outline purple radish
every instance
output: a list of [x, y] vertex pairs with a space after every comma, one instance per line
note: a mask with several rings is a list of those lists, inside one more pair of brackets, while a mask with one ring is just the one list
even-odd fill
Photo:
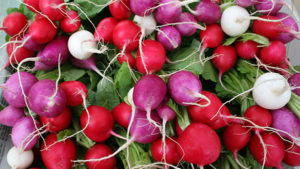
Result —
[[31, 70], [35, 71], [40, 70], [48, 71], [53, 69], [54, 68], [56, 67], [54, 66], [50, 66], [43, 63], [39, 61], [35, 61], [34, 66], [35, 67]]
[[9, 105], [0, 112], [0, 124], [2, 124], [8, 126], [13, 127], [17, 121], [25, 116], [24, 111], [23, 109], [14, 107], [10, 105]]
[[246, 7], [247, 7], [255, 5], [255, 2], [256, 4], [257, 0], [234, 0], [236, 4], [240, 6], [245, 8]]
[[257, 1], [255, 5], [255, 9], [258, 11], [260, 11], [260, 13], [270, 15], [276, 15], [280, 10], [283, 6], [284, 0], [255, 0]]
[[154, 8], [156, 5], [156, 0], [130, 0], [130, 7], [131, 11], [137, 15], [141, 16], [143, 16], [141, 17], [150, 15], [153, 11], [154, 10], [150, 8]]
[[[298, 138], [300, 137], [300, 119], [291, 111], [288, 108], [284, 107], [276, 110], [274, 110], [272, 112], [272, 119], [273, 119], [272, 123], [272, 127], [286, 132], [290, 134], [292, 136]], [[295, 140], [287, 134], [282, 132], [279, 132], [280, 135], [292, 141], [296, 141], [296, 145], [300, 145], [300, 141], [299, 140], [297, 141]]]
[[160, 118], [164, 121], [171, 121], [175, 118], [176, 114], [173, 109], [169, 106], [167, 105], [163, 105], [165, 106], [162, 106], [156, 109], [157, 112]]
[[222, 14], [219, 5], [216, 4], [211, 2], [211, 0], [203, 0], [196, 6], [195, 10], [196, 14], [195, 15], [198, 20], [198, 21], [202, 22], [206, 24], [211, 24], [215, 23], [220, 19]]
[[11, 135], [12, 141], [15, 147], [16, 147], [19, 149], [26, 151], [32, 149], [38, 140], [37, 132], [34, 131], [36, 131], [33, 119], [30, 117], [25, 117], [15, 122], [17, 123], [13, 126]]
[[186, 71], [182, 70], [175, 73], [169, 77], [168, 84], [170, 94], [174, 101], [179, 104], [185, 106], [195, 103], [201, 98], [203, 98], [203, 95], [201, 95], [202, 89], [202, 85], [198, 77], [193, 74], [193, 73]]
[[161, 24], [163, 24], [174, 23], [178, 21], [178, 19], [182, 12], [182, 7], [179, 0], [160, 0], [159, 5], [160, 5], [157, 9], [155, 15], [156, 21]]
[[35, 42], [30, 38], [29, 34], [25, 34], [27, 35], [24, 35], [23, 40], [24, 40], [28, 39], [27, 40], [24, 45], [25, 48], [32, 51], [39, 51], [43, 49], [45, 45], [43, 44], [39, 44]]
[[30, 109], [37, 114], [41, 116], [50, 117], [55, 117], [61, 114], [64, 110], [66, 106], [66, 96], [64, 92], [60, 87], [56, 86], [56, 84], [54, 81], [47, 79], [43, 79], [45, 80], [41, 80], [33, 85], [30, 90], [28, 96], [28, 101]]
[[[4, 98], [7, 102], [9, 104], [12, 106], [19, 108], [22, 108], [26, 106], [24, 98], [20, 84], [18, 73], [17, 72], [11, 75], [3, 86], [3, 96]], [[38, 80], [35, 76], [29, 73], [25, 72], [19, 72], [20, 74], [21, 83], [23, 88], [24, 93], [27, 97], [28, 95], [28, 93], [32, 85], [34, 85]]]
[[164, 28], [163, 26], [157, 34], [157, 40], [164, 46], [166, 50], [171, 51], [176, 49], [180, 46], [181, 42], [181, 36], [177, 29], [172, 26], [165, 26]]
[[[300, 87], [300, 73], [295, 73], [297, 74], [292, 75], [288, 80], [289, 83], [291, 87]], [[296, 88], [298, 89], [294, 89], [293, 92], [299, 96], [300, 96], [300, 88]]]
[[197, 27], [195, 25], [186, 23], [182, 24], [180, 23], [184, 22], [192, 22], [196, 24], [197, 24], [197, 20], [196, 19], [192, 14], [185, 12], [186, 13], [182, 13], [179, 17], [178, 20], [179, 24], [178, 24], [175, 26], [176, 28], [182, 36], [191, 36], [197, 31]]
[[[281, 21], [287, 29], [287, 30], [291, 30], [295, 32], [298, 32], [299, 31], [298, 26], [294, 19], [291, 16]], [[295, 37], [296, 39], [295, 34], [292, 33], [288, 31], [288, 32], [281, 33], [278, 37], [275, 38], [275, 40], [278, 40], [286, 44], [287, 43], [288, 43], [294, 39]], [[288, 16], [288, 14], [279, 12], [279, 14], [278, 12], [276, 16], [279, 20], [280, 19], [284, 18]]]

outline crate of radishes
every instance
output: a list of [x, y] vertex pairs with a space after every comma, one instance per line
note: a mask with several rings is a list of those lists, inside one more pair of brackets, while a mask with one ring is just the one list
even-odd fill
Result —
[[0, 140], [1, 168], [24, 169], [140, 169], [144, 168], [223, 169], [262, 169], [295, 167], [300, 166], [300, 68], [289, 59], [287, 46], [291, 41], [300, 39], [300, 33], [298, 27], [300, 20], [292, 3], [284, 0], [34, 0], [20, 0], [17, 8], [7, 8], [5, 17], [1, 21], [0, 30], [6, 34], [0, 47], [1, 52], [5, 52], [7, 57], [1, 57], [3, 63], [0, 70], [4, 75], [5, 80], [1, 86], [3, 103], [0, 118], [2, 136]]

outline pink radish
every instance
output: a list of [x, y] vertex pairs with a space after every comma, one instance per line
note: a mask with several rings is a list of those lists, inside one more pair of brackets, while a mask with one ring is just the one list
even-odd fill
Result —
[[154, 7], [155, 7], [156, 3], [156, 0], [130, 0], [130, 9], [131, 9], [133, 13], [136, 13], [134, 14], [144, 17], [142, 16], [147, 16], [151, 14], [153, 10], [150, 9]]
[[283, 6], [284, 0], [257, 0], [256, 4], [255, 5], [255, 9], [258, 11], [260, 11], [260, 13], [268, 15], [276, 15], [280, 10]]
[[163, 24], [173, 23], [177, 22], [178, 19], [182, 11], [182, 8], [179, 0], [160, 0], [159, 3], [160, 4], [157, 9], [155, 14], [155, 18], [158, 23]]
[[242, 7], [246, 7], [253, 6], [256, 2], [256, 0], [234, 0], [234, 2], [238, 5]]
[[185, 12], [186, 13], [181, 13], [181, 14], [178, 19], [178, 22], [181, 24], [178, 24], [175, 26], [178, 31], [179, 31], [182, 36], [192, 36], [195, 32], [196, 34], [197, 28], [195, 25], [186, 23], [182, 24], [180, 23], [183, 22], [191, 22], [197, 24], [197, 20], [196, 19], [192, 14]]
[[25, 116], [24, 110], [20, 108], [18, 108], [14, 107], [10, 105], [6, 107], [0, 112], [0, 124], [2, 124], [8, 126], [13, 127], [17, 121]]
[[164, 28], [163, 26], [157, 34], [157, 40], [164, 46], [166, 50], [171, 51], [176, 49], [180, 46], [181, 42], [181, 36], [177, 29], [171, 26], [165, 26]]
[[23, 38], [24, 41], [26, 41], [24, 45], [25, 48], [31, 51], [35, 51], [35, 52], [39, 51], [43, 49], [45, 45], [43, 44], [39, 44], [33, 41], [29, 34], [25, 34]]
[[212, 3], [211, 0], [203, 0], [196, 6], [195, 11], [195, 15], [197, 19], [201, 22], [202, 22], [206, 24], [213, 24], [217, 22], [221, 17], [222, 13], [221, 14], [221, 10], [218, 4]]
[[[297, 23], [290, 15], [289, 17], [281, 21], [284, 24], [285, 28], [285, 29], [293, 31], [298, 32], [299, 30]], [[284, 33], [278, 34], [280, 35], [276, 37], [275, 40], [278, 40], [286, 44], [287, 43], [288, 43], [294, 39], [294, 38], [298, 38], [294, 36], [296, 35], [295, 34], [288, 32], [287, 33], [283, 32]], [[288, 16], [288, 14], [279, 12], [280, 13], [277, 13], [276, 17], [280, 19], [284, 18]]]

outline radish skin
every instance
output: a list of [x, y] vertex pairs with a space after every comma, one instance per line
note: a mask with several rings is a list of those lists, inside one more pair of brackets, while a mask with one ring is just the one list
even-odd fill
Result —
[[34, 155], [32, 150], [25, 151], [21, 151], [15, 147], [11, 147], [7, 154], [7, 161], [9, 165], [13, 169], [26, 169], [32, 164], [34, 159]]

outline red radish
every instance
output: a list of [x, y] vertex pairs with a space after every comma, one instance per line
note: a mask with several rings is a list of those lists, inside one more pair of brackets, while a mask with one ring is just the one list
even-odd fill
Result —
[[0, 124], [8, 126], [13, 127], [17, 121], [25, 116], [24, 110], [20, 108], [18, 108], [14, 107], [10, 105], [6, 107], [2, 110], [1, 109], [0, 116]]
[[1, 28], [0, 29], [4, 30], [9, 36], [13, 36], [15, 35], [23, 32], [24, 34], [26, 31], [26, 26], [28, 23], [28, 21], [25, 15], [19, 12], [14, 12], [6, 16], [3, 22], [3, 27]]
[[[45, 165], [48, 169], [71, 169], [73, 164], [72, 160], [75, 160], [76, 156], [76, 149], [75, 144], [71, 141], [73, 140], [68, 139], [62, 142], [57, 142], [57, 135], [55, 134], [49, 134], [45, 139], [45, 143], [46, 144], [42, 143], [41, 150], [41, 156], [43, 161]], [[47, 146], [51, 146], [52, 147], [47, 148]]]
[[280, 41], [276, 41], [278, 40], [274, 41], [271, 41], [269, 46], [263, 47], [260, 52], [260, 58], [263, 63], [269, 65], [274, 66], [278, 66], [286, 62], [287, 61], [286, 54], [286, 48], [284, 44]]
[[131, 53], [132, 52], [129, 52], [125, 51], [124, 53], [120, 53], [119, 57], [118, 58], [119, 63], [122, 64], [124, 63], [122, 62], [127, 62], [132, 69], [136, 68], [135, 62], [136, 62], [135, 58], [134, 57]]
[[286, 151], [283, 161], [287, 164], [291, 166], [300, 166], [300, 147], [294, 144], [287, 142], [285, 143], [286, 147]]
[[200, 53], [199, 57], [200, 56], [204, 53], [204, 52], [206, 48], [215, 48], [219, 46], [222, 42], [224, 38], [224, 34], [220, 25], [218, 24], [210, 24], [212, 25], [207, 25], [206, 30], [200, 32], [200, 38], [203, 44]]
[[[113, 152], [111, 149], [111, 148], [104, 144], [97, 144], [92, 147], [88, 149], [85, 155], [85, 160], [89, 160], [98, 159], [111, 155]], [[116, 167], [116, 161], [115, 157], [110, 157], [110, 158], [100, 161], [90, 161], [86, 162], [86, 167], [87, 165], [88, 169], [115, 169]]]
[[119, 104], [112, 110], [112, 113], [116, 122], [125, 128], [127, 128], [129, 124], [130, 117], [132, 112], [132, 107], [125, 102], [123, 102]]
[[175, 129], [177, 136], [180, 136], [183, 132], [183, 130], [179, 124], [177, 119], [176, 118], [175, 125]]
[[141, 35], [141, 31], [140, 27], [130, 20], [123, 20], [117, 24], [113, 30], [113, 41], [117, 48], [118, 48], [121, 50], [125, 49], [127, 51], [131, 51], [135, 50], [138, 46], [140, 37]]
[[66, 107], [64, 111], [59, 115], [55, 117], [52, 117], [52, 118], [40, 116], [40, 120], [43, 125], [48, 125], [47, 128], [50, 132], [58, 132], [63, 130], [67, 128], [71, 122], [71, 111], [70, 109]]
[[[177, 146], [176, 139], [173, 140], [169, 138], [165, 138], [165, 144], [161, 138], [152, 143], [151, 148], [151, 153], [154, 160], [160, 162], [166, 162], [167, 164], [171, 164], [176, 165], [179, 163], [183, 156], [181, 156], [181, 152], [180, 154], [178, 149], [177, 151]], [[180, 151], [182, 151], [181, 149]]]
[[[283, 141], [279, 136], [274, 133], [273, 133], [266, 132], [261, 135], [262, 140], [266, 146], [266, 150], [264, 150], [264, 148], [258, 136], [254, 135], [251, 139], [249, 144], [250, 150], [255, 159], [261, 164], [263, 164], [265, 160], [265, 165], [267, 167], [277, 167], [278, 169], [282, 169], [281, 163], [284, 157], [285, 153], [285, 146]], [[265, 159], [264, 158], [265, 151], [266, 153]]]
[[34, 53], [34, 52], [27, 49], [23, 46], [22, 47], [22, 43], [18, 42], [12, 42], [18, 40], [17, 38], [13, 38], [9, 41], [14, 43], [8, 43], [6, 50], [8, 55], [8, 56], [6, 64], [5, 63], [4, 67], [8, 67], [12, 62], [12, 64], [16, 64], [20, 63], [23, 60], [27, 58], [33, 57]]
[[40, 11], [39, 2], [41, 0], [24, 0], [24, 2], [27, 8], [33, 12], [36, 13], [38, 11]]
[[106, 109], [100, 106], [93, 105], [88, 107], [87, 110], [84, 110], [80, 117], [81, 127], [84, 131], [85, 135], [92, 140], [98, 142], [104, 141], [110, 137], [112, 131], [113, 125], [114, 120], [112, 114]]
[[60, 27], [64, 32], [68, 33], [72, 33], [76, 31], [80, 28], [81, 24], [81, 22], [80, 17], [76, 11], [70, 10], [66, 12], [66, 16], [60, 21]]
[[234, 123], [229, 125], [225, 128], [225, 129], [223, 133], [223, 139], [225, 147], [230, 150], [233, 154], [235, 159], [240, 166], [244, 166], [239, 162], [238, 158], [237, 153], [238, 155], [238, 151], [245, 147], [248, 143], [251, 137], [251, 133], [249, 129], [249, 128], [244, 127], [242, 124], [238, 124]]
[[[246, 111], [244, 115], [244, 117], [251, 121], [255, 124], [261, 127], [270, 127], [272, 123], [272, 114], [266, 109], [256, 105], [249, 107]], [[261, 132], [265, 130], [258, 128], [253, 128], [255, 132], [256, 131]], [[246, 121], [245, 125], [248, 126], [252, 126], [254, 125]]]
[[113, 41], [113, 31], [116, 26], [118, 23], [118, 22], [115, 18], [111, 17], [107, 17], [99, 22], [94, 33], [94, 36], [96, 40], [106, 43], [112, 43]]
[[[272, 22], [257, 20], [255, 20], [252, 26], [253, 32], [272, 39], [278, 37], [280, 35], [281, 31], [283, 28], [283, 26], [281, 22]], [[278, 18], [274, 16], [268, 15], [264, 15], [259, 17], [263, 19], [274, 20], [278, 20]]]
[[28, 32], [33, 41], [37, 43], [42, 44], [47, 43], [54, 39], [57, 33], [57, 28], [48, 20], [44, 18], [44, 19], [35, 20], [30, 26]]
[[195, 15], [197, 19], [201, 22], [205, 23], [206, 24], [213, 24], [217, 22], [221, 17], [222, 13], [220, 8], [218, 4], [211, 2], [211, 0], [202, 0], [195, 8], [196, 15], [195, 13]]
[[259, 50], [258, 45], [259, 44], [251, 40], [249, 40], [245, 42], [241, 40], [240, 40], [236, 42], [235, 41], [235, 46], [238, 56], [243, 59], [248, 59], [246, 60], [252, 59], [258, 56]]
[[181, 149], [183, 150], [183, 154], [180, 155], [184, 155], [184, 160], [191, 163], [199, 165], [201, 169], [205, 165], [211, 164], [217, 160], [220, 154], [221, 150], [221, 145], [220, 140], [216, 132], [210, 127], [204, 124], [200, 123], [192, 123], [187, 127], [179, 137], [178, 140], [179, 145], [177, 148], [180, 153], [182, 153]]
[[66, 94], [67, 100], [67, 105], [70, 106], [77, 106], [83, 104], [83, 97], [86, 98], [88, 94], [88, 91], [86, 87], [82, 82], [78, 81], [66, 81], [62, 83], [59, 86], [64, 92]]
[[115, 1], [109, 5], [109, 8], [110, 12], [115, 19], [119, 20], [123, 20], [127, 19], [131, 16], [131, 12], [129, 4], [130, 4], [130, 0], [117, 0], [119, 1]]
[[32, 51], [36, 52], [41, 50], [43, 49], [45, 45], [43, 44], [39, 44], [33, 41], [29, 34], [25, 34], [22, 40], [25, 41], [26, 41], [24, 45], [25, 48], [31, 51]]
[[225, 72], [231, 69], [234, 65], [236, 61], [237, 57], [237, 55], [234, 47], [232, 46], [225, 46], [221, 45], [214, 50], [213, 55], [215, 56], [212, 60], [213, 64], [219, 71], [219, 80], [221, 83], [221, 78], [224, 72]]
[[39, 0], [39, 6], [42, 13], [46, 15], [50, 18], [50, 20], [54, 21], [58, 21], [63, 19], [64, 18], [64, 14], [66, 10], [66, 6], [64, 4], [63, 6], [64, 0]]
[[136, 66], [139, 71], [140, 72], [144, 74], [151, 74], [161, 70], [165, 63], [166, 57], [166, 53], [164, 48], [162, 44], [159, 42], [153, 40], [147, 39], [142, 42], [141, 50], [139, 49], [137, 53], [136, 62]]

